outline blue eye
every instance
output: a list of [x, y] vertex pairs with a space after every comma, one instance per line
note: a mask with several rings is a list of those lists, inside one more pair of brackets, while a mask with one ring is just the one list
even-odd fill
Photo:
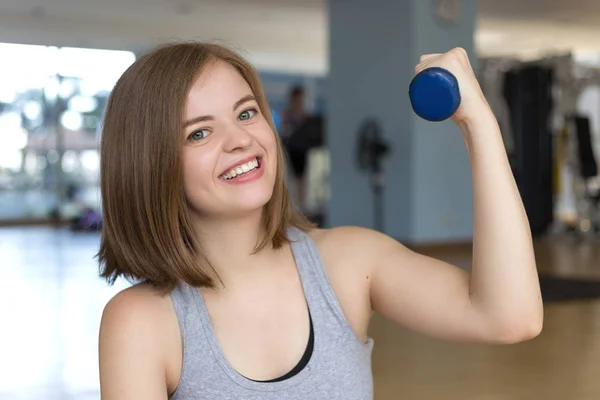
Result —
[[194, 132], [188, 136], [188, 140], [191, 141], [197, 141], [203, 139], [207, 136], [208, 136], [208, 130], [203, 129]]
[[257, 110], [255, 109], [249, 109], [244, 111], [243, 111], [238, 118], [241, 120], [247, 120], [253, 117], [257, 112]]

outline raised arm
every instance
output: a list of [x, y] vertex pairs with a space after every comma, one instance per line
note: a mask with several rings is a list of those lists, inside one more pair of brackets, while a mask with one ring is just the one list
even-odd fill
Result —
[[441, 339], [464, 342], [511, 343], [533, 338], [541, 331], [543, 322], [543, 308], [531, 235], [526, 214], [510, 168], [498, 124], [482, 93], [465, 51], [456, 48], [448, 53], [424, 56], [415, 72], [434, 66], [445, 68], [458, 78], [462, 99], [461, 106], [452, 119], [460, 128], [471, 160], [474, 198], [473, 270], [469, 273], [447, 263], [414, 253], [390, 238], [375, 232], [361, 231], [365, 248], [372, 261], [371, 298], [373, 308], [396, 322]]

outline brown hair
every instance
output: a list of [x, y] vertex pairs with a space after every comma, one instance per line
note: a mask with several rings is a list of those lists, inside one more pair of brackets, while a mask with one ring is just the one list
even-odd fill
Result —
[[195, 287], [214, 287], [216, 274], [194, 236], [182, 183], [182, 164], [181, 160], [184, 111], [188, 92], [203, 68], [211, 61], [222, 60], [235, 67], [250, 86], [260, 109], [277, 137], [277, 170], [273, 196], [265, 206], [263, 214], [264, 235], [257, 243], [256, 252], [270, 245], [277, 249], [287, 243], [286, 229], [291, 225], [306, 231], [313, 226], [303, 216], [293, 210], [284, 179], [284, 154], [258, 74], [250, 64], [234, 51], [220, 45], [207, 43], [176, 43], [162, 46], [141, 57], [125, 71], [114, 87], [107, 104], [101, 140], [101, 188], [103, 219], [101, 243], [98, 256], [101, 267], [100, 275], [112, 285], [118, 277], [151, 283], [160, 290], [169, 291], [181, 280]]

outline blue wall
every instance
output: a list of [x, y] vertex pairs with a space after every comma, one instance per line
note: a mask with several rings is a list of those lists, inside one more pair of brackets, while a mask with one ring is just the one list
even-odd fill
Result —
[[[439, 242], [471, 239], [473, 231], [473, 197], [471, 167], [463, 138], [459, 129], [453, 122], [433, 123], [425, 121], [412, 114], [412, 123], [413, 139], [411, 148], [413, 171], [411, 192], [412, 196], [412, 211], [411, 242]], [[473, 34], [475, 29], [476, 9], [473, 0], [463, 1], [461, 7], [461, 20], [454, 26], [447, 26], [434, 20], [431, 16], [431, 5], [426, 2], [413, 0], [413, 20], [418, 22], [413, 24], [412, 31], [413, 42], [411, 60], [417, 60], [424, 53], [441, 53], [458, 46], [465, 48], [470, 56], [471, 63], [475, 66]]]

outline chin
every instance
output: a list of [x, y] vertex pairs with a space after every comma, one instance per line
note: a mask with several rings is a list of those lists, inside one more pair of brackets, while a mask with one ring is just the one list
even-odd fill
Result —
[[255, 190], [255, 191], [243, 194], [238, 197], [232, 198], [225, 203], [228, 204], [226, 209], [235, 214], [249, 213], [262, 210], [267, 203], [271, 200], [272, 194], [272, 190], [262, 190], [264, 191]]
[[192, 211], [196, 218], [200, 220], [204, 219], [213, 221], [218, 220], [226, 220], [241, 219], [255, 215], [259, 215], [267, 204], [270, 198], [264, 199], [253, 199], [247, 198], [246, 201], [235, 201], [231, 200], [227, 202], [220, 202], [218, 207], [210, 207], [208, 206], [193, 208]]
[[220, 218], [228, 219], [233, 218], [242, 218], [256, 213], [260, 213], [266, 204], [270, 201], [273, 194], [274, 185], [267, 185], [267, 181], [262, 184], [244, 188], [237, 186], [233, 192], [228, 190], [216, 196], [208, 203], [205, 201], [196, 203], [195, 210], [199, 217]]
[[227, 207], [212, 212], [212, 218], [223, 219], [223, 220], [230, 219], [240, 219], [260, 214], [268, 202], [269, 199], [264, 200], [260, 199], [248, 199], [247, 197], [246, 201], [229, 202], [223, 205]]

